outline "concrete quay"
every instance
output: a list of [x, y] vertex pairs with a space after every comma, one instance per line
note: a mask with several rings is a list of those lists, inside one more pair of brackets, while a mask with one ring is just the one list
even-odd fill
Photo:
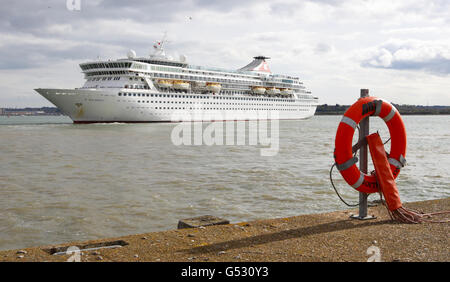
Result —
[[[278, 218], [193, 228], [180, 229], [80, 242], [71, 242], [66, 244], [36, 247], [17, 250], [0, 251], [0, 261], [14, 261], [43, 262], [77, 260], [84, 262], [112, 262], [116, 261], [139, 262], [283, 262], [359, 262], [372, 261], [397, 262], [450, 261], [449, 223], [400, 224], [391, 221], [384, 205], [369, 208], [368, 215], [375, 215], [377, 219], [367, 220], [357, 220], [348, 218], [352, 214], [358, 213], [356, 209], [317, 214], [302, 215], [285, 218]], [[406, 203], [405, 207], [428, 212], [450, 210], [450, 198], [443, 199]], [[72, 253], [67, 252], [67, 248], [73, 246], [84, 251]], [[444, 214], [433, 219], [448, 218], [448, 214]]]

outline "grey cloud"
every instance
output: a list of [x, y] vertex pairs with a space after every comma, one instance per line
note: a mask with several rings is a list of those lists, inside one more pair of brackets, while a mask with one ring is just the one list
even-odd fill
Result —
[[333, 6], [338, 6], [344, 3], [345, 2], [347, 1], [343, 0], [307, 0], [307, 1], [315, 3], [323, 4]]
[[315, 48], [314, 51], [316, 54], [321, 54], [330, 53], [328, 52], [332, 51], [332, 47], [329, 45], [325, 43], [318, 43]]
[[402, 70], [425, 71], [437, 75], [446, 75], [450, 74], [450, 45], [442, 44], [434, 42], [429, 42], [407, 41], [405, 42], [389, 42], [378, 47], [371, 51], [361, 62], [361, 66], [368, 68], [377, 68]]
[[[105, 1], [97, 2], [81, 0], [81, 11], [72, 11], [67, 9], [65, 0], [55, 0], [45, 1], [37, 0], [35, 1], [9, 1], [3, 4], [0, 14], [0, 36], [14, 35], [18, 40], [3, 40], [0, 44], [0, 52], [2, 56], [0, 60], [0, 69], [32, 68], [60, 59], [67, 59], [90, 58], [95, 57], [99, 51], [97, 46], [103, 44], [103, 49], [120, 49], [121, 45], [125, 49], [131, 46], [147, 46], [138, 51], [148, 53], [148, 49], [156, 31], [140, 32], [149, 36], [132, 36], [124, 41], [125, 30], [119, 35], [109, 32], [105, 34], [99, 34], [99, 26], [95, 25], [100, 19], [110, 20], [119, 26], [121, 20], [128, 19], [137, 23], [151, 23], [160, 21], [165, 23], [169, 23], [176, 18], [177, 13], [184, 13], [189, 9], [190, 1]], [[38, 39], [39, 43], [30, 42], [29, 37]], [[64, 46], [64, 42], [69, 43], [70, 47]], [[55, 32], [55, 28], [63, 30]], [[28, 39], [21, 40], [21, 36]], [[63, 27], [68, 27], [67, 31]]]
[[63, 60], [77, 60], [89, 58], [93, 59], [98, 55], [95, 51], [99, 49], [96, 44], [79, 44], [66, 47], [64, 46], [64, 42], [56, 45], [55, 43], [51, 44], [12, 44], [0, 46], [0, 54], [8, 54], [0, 59], [0, 69], [17, 69], [32, 68], [47, 65]]
[[185, 13], [194, 8], [189, 1], [140, 1], [136, 0], [126, 1], [116, 1], [112, 0], [95, 3], [91, 1], [81, 0], [81, 11], [72, 11], [67, 9], [65, 0], [38, 1], [11, 1], [7, 4], [3, 5], [0, 11], [0, 30], [5, 31], [15, 31], [28, 32], [34, 34], [44, 35], [45, 27], [56, 24], [74, 24], [88, 22], [100, 19], [108, 19], [113, 20], [128, 19], [143, 23], [148, 22], [170, 22], [174, 20], [179, 13]]
[[221, 0], [194, 0], [193, 2], [194, 6], [198, 9], [210, 9], [221, 12], [226, 12], [226, 13], [238, 8], [242, 8], [250, 6], [254, 4], [255, 3], [259, 3], [262, 1], [256, 0], [249, 0], [245, 1], [239, 0], [225, 0], [227, 1]]
[[424, 12], [431, 13], [429, 14], [436, 15], [440, 14], [443, 15], [448, 15], [448, 12], [447, 12], [450, 7], [450, 1], [446, 0], [428, 0], [421, 3], [420, 2], [413, 5], [407, 2], [402, 8], [402, 10], [406, 12], [410, 12], [420, 14]]
[[450, 59], [443, 57], [439, 55], [434, 58], [424, 61], [418, 61], [420, 62], [414, 61], [394, 61], [391, 68], [401, 70], [424, 70], [431, 73], [443, 75], [450, 74]]
[[188, 15], [191, 10], [195, 8], [191, 1], [185, 1], [167, 0], [163, 1], [153, 0], [131, 0], [127, 1], [119, 0], [111, 0], [106, 1], [104, 0], [94, 9], [92, 9], [96, 17], [103, 17], [100, 14], [104, 12], [104, 16], [111, 19], [124, 18], [135, 20], [139, 22], [170, 22], [177, 19], [180, 14]]
[[297, 3], [277, 3], [270, 5], [270, 11], [272, 15], [277, 16], [290, 17], [294, 16], [297, 10], [300, 9], [301, 2]]
[[[98, 24], [103, 20], [109, 20], [120, 28], [122, 21], [124, 28], [130, 28], [125, 21], [135, 22], [137, 26], [168, 25], [173, 22], [189, 18], [192, 14], [201, 10], [212, 10], [225, 13], [257, 2], [256, 0], [243, 2], [239, 0], [222, 1], [200, 0], [162, 0], [111, 0], [95, 1], [81, 0], [81, 11], [72, 11], [66, 8], [66, 0], [42, 0], [26, 1], [22, 0], [14, 1], [10, 0], [3, 4], [0, 13], [0, 36], [4, 34], [21, 35], [46, 40], [69, 41], [72, 45], [76, 42], [90, 42], [86, 45], [81, 43], [77, 48], [47, 45], [26, 43], [20, 45], [20, 40], [16, 43], [9, 41], [0, 42], [0, 51], [2, 55], [0, 62], [0, 68], [4, 69], [21, 68], [33, 68], [54, 59], [92, 57], [98, 51], [91, 48], [97, 44], [111, 46], [116, 49], [132, 47], [141, 54], [147, 55], [153, 40], [161, 36], [164, 30], [157, 30], [139, 31], [140, 36], [133, 35], [128, 38], [126, 36], [127, 30], [121, 30], [117, 33], [111, 32], [99, 32], [112, 29], [103, 21], [101, 28]], [[62, 28], [68, 27], [67, 31]], [[58, 32], [59, 28], [63, 29]]]

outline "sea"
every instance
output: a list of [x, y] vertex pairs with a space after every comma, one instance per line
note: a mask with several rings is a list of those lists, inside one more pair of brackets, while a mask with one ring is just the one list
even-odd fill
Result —
[[[277, 145], [270, 155], [261, 153], [269, 145], [261, 143], [227, 144], [210, 143], [194, 144], [174, 142], [174, 131], [180, 129], [178, 123], [121, 124], [75, 124], [66, 116], [0, 116], [0, 250], [13, 249], [175, 229], [179, 220], [202, 215], [212, 215], [226, 219], [233, 223], [260, 219], [284, 217], [349, 209], [338, 198], [330, 182], [330, 170], [333, 163], [334, 138], [341, 116], [317, 116], [304, 120], [282, 121], [270, 125], [270, 129], [277, 129]], [[427, 200], [450, 197], [450, 115], [434, 116], [403, 116], [407, 132], [407, 165], [396, 178], [402, 202]], [[346, 202], [354, 204], [358, 203], [358, 192], [344, 182], [338, 171], [333, 169], [331, 176], [338, 191]], [[389, 132], [381, 118], [370, 118], [370, 132], [379, 132], [389, 152]], [[380, 199], [378, 194], [370, 194], [369, 201]], [[252, 129], [248, 123], [241, 127], [248, 131], [248, 137]], [[205, 123], [203, 129], [211, 125]]]

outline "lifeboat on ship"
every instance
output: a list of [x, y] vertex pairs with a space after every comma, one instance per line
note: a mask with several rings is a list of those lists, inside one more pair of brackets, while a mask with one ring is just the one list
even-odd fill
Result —
[[165, 88], [169, 88], [173, 86], [173, 85], [172, 81], [168, 80], [161, 80], [161, 79], [157, 81], [157, 85], [160, 87]]
[[293, 92], [293, 90], [288, 88], [282, 88], [281, 90], [280, 88], [280, 93], [283, 95], [291, 95]]
[[274, 87], [270, 87], [272, 88], [269, 88], [266, 90], [267, 94], [274, 95], [280, 94], [280, 89]]
[[173, 87], [176, 89], [182, 90], [186, 90], [190, 88], [190, 86], [189, 82], [185, 81], [183, 81], [177, 80], [179, 81], [174, 81], [173, 83]]
[[252, 92], [256, 94], [264, 94], [266, 92], [266, 88], [265, 87], [261, 87], [257, 86], [256, 87], [252, 87]]
[[215, 93], [219, 93], [221, 89], [221, 85], [218, 83], [206, 83], [207, 89], [212, 92]]
[[206, 87], [206, 82], [202, 81], [196, 81], [195, 83], [194, 81], [194, 86], [198, 88], [201, 88]]

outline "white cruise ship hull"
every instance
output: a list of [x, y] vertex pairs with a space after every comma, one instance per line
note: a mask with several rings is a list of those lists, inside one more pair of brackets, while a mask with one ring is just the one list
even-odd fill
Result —
[[[157, 92], [122, 89], [109, 90], [95, 89], [34, 89], [40, 94], [60, 109], [62, 113], [70, 117], [76, 123], [93, 123], [126, 122], [134, 123], [147, 122], [210, 121], [245, 120], [268, 119], [304, 119], [312, 117], [316, 111], [317, 102], [310, 99], [299, 99], [273, 98], [253, 96], [219, 95], [208, 94], [204, 95], [198, 94]], [[121, 94], [128, 93], [127, 97]]]

